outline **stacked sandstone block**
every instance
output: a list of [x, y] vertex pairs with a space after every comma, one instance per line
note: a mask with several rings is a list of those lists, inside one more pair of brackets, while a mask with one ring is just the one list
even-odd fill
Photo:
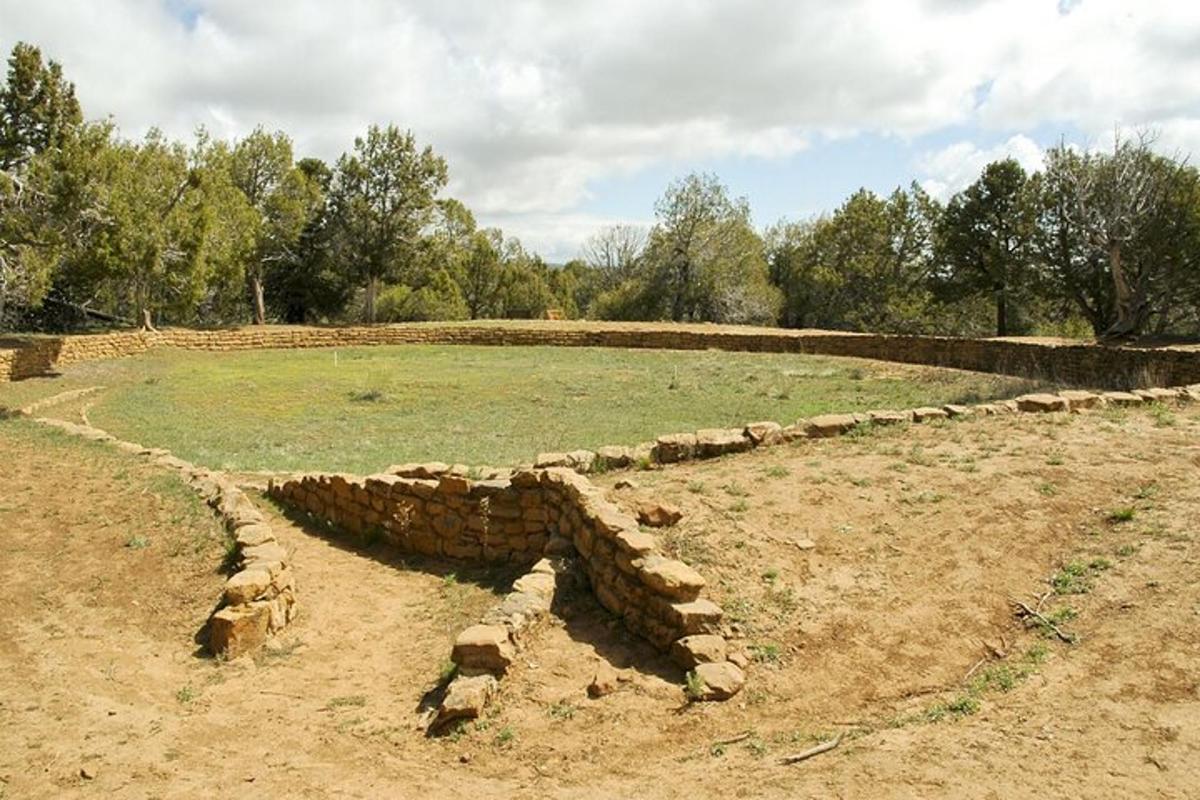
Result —
[[[369, 538], [380, 537], [403, 551], [470, 560], [534, 563], [543, 557], [577, 556], [580, 572], [602, 606], [663, 652], [690, 636], [721, 636], [722, 609], [702, 595], [706, 581], [685, 563], [662, 556], [652, 535], [642, 531], [637, 521], [605, 498], [601, 490], [570, 468], [520, 469], [507, 478], [472, 480], [445, 466], [402, 468], [406, 475], [424, 474], [430, 477], [383, 474], [360, 478], [341, 475], [308, 475], [270, 486], [269, 491], [277, 500], [344, 529]], [[493, 672], [506, 670], [508, 645], [515, 645], [513, 628], [486, 622], [468, 631], [456, 651], [459, 666]], [[533, 596], [548, 588], [548, 581], [534, 572], [522, 579], [515, 594]], [[524, 609], [515, 606], [508, 610], [519, 615]], [[512, 600], [517, 606], [531, 598]]]
[[514, 664], [520, 651], [527, 647], [533, 635], [549, 617], [559, 593], [576, 585], [579, 570], [577, 559], [569, 555], [541, 558], [525, 575], [514, 582], [512, 589], [499, 604], [488, 611], [479, 623], [462, 631], [456, 639], [451, 655], [455, 673], [430, 721], [430, 731], [442, 731], [453, 721], [476, 718], [497, 693], [500, 680]]
[[406, 552], [476, 561], [530, 563], [540, 557], [548, 540], [547, 511], [541, 491], [517, 489], [508, 480], [472, 480], [457, 472], [420, 472], [430, 478], [381, 473], [363, 478], [337, 474], [306, 475], [291, 481], [270, 484], [269, 493], [280, 501], [349, 532], [371, 540], [379, 538]]
[[220, 514], [234, 538], [236, 549], [236, 570], [226, 581], [219, 606], [209, 620], [209, 648], [217, 657], [234, 658], [257, 649], [272, 635], [280, 631], [295, 618], [297, 612], [294, 575], [290, 565], [290, 555], [277, 540], [272, 529], [244, 492], [222, 477], [209, 473], [198, 476], [193, 485]]
[[754, 422], [742, 428], [700, 430], [693, 433], [667, 434], [632, 447], [604, 446], [595, 451], [585, 450], [539, 454], [534, 464], [535, 468], [565, 468], [584, 474], [708, 459], [802, 439], [825, 438], [843, 435], [861, 427], [927, 423], [938, 420], [1021, 413], [1078, 411], [1107, 406], [1131, 406], [1146, 403], [1180, 403], [1200, 401], [1200, 383], [1184, 387], [1137, 389], [1130, 391], [1093, 392], [1080, 390], [1065, 390], [1056, 394], [1044, 393], [1024, 395], [1015, 399], [974, 405], [927, 406], [901, 410], [876, 410], [865, 412], [821, 415], [783, 426], [774, 422]]

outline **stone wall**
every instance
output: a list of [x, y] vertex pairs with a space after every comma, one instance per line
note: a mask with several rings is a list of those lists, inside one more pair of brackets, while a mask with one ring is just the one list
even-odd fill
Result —
[[634, 631], [665, 652], [686, 635], [719, 633], [722, 609], [702, 596], [705, 580], [689, 566], [659, 554], [654, 536], [640, 530], [638, 522], [605, 498], [601, 490], [570, 469], [519, 470], [506, 477], [474, 481], [447, 468], [435, 474], [422, 468], [407, 468], [404, 475], [382, 474], [359, 478], [342, 475], [310, 475], [271, 485], [268, 492], [278, 501], [369, 540], [381, 538], [402, 551], [452, 558], [532, 564], [545, 556], [560, 557], [577, 553], [582, 573], [600, 603]]
[[272, 326], [210, 331], [180, 329], [59, 337], [34, 337], [6, 355], [0, 350], [0, 379], [17, 379], [50, 372], [53, 368], [83, 361], [132, 355], [160, 346], [215, 351], [273, 348], [341, 347], [392, 344], [543, 345], [805, 353], [856, 357], [1049, 379], [1066, 384], [1110, 388], [1188, 384], [1200, 381], [1200, 347], [1137, 348], [1013, 339], [963, 339], [947, 337], [885, 335], [727, 326], [653, 323], [529, 322], [513, 323], [436, 323], [318, 328], [314, 327]]

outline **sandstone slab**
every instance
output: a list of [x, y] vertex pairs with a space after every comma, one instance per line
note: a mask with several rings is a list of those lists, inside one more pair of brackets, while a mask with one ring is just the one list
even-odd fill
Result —
[[659, 463], [666, 464], [689, 460], [695, 456], [697, 441], [696, 435], [691, 433], [683, 433], [679, 434], [669, 434], [658, 437], [653, 450], [653, 459]]
[[810, 438], [828, 438], [843, 434], [854, 428], [857, 423], [856, 418], [850, 414], [826, 414], [810, 418], [805, 426], [806, 435]]
[[681, 561], [654, 555], [644, 558], [637, 570], [638, 577], [647, 586], [658, 593], [676, 600], [685, 601], [694, 600], [705, 586], [705, 579], [696, 571]]
[[678, 507], [671, 504], [648, 501], [643, 501], [636, 504], [634, 509], [639, 523], [651, 527], [669, 527], [678, 523], [682, 518], [682, 512]]
[[726, 660], [728, 652], [727, 643], [723, 636], [712, 634], [698, 634], [684, 637], [675, 641], [671, 647], [671, 655], [673, 660], [684, 669], [690, 670], [701, 664], [722, 662]]
[[755, 447], [770, 446], [781, 443], [784, 439], [782, 426], [778, 423], [771, 421], [749, 423], [744, 430], [744, 434]]
[[226, 582], [223, 593], [227, 605], [236, 606], [246, 604], [263, 596], [272, 588], [272, 576], [268, 570], [254, 569], [240, 571], [231, 576]]
[[229, 606], [219, 610], [210, 618], [209, 631], [209, 649], [216, 655], [232, 659], [252, 651], [261, 646], [266, 639], [270, 620], [270, 609], [267, 603], [255, 603], [239, 606]]
[[475, 675], [483, 673], [502, 674], [510, 667], [515, 658], [516, 652], [505, 627], [497, 625], [473, 625], [460, 633], [453, 646], [451, 658], [464, 675]]
[[432, 726], [433, 731], [440, 730], [453, 721], [475, 719], [479, 716], [494, 697], [498, 689], [498, 683], [495, 677], [488, 675], [467, 676], [461, 675], [453, 680], [448, 687]]
[[712, 458], [728, 454], [748, 451], [753, 446], [751, 441], [745, 434], [743, 429], [703, 429], [696, 432], [696, 453], [699, 458]]
[[736, 695], [743, 687], [745, 683], [745, 674], [740, 668], [727, 661], [722, 662], [700, 664], [695, 669], [695, 673], [702, 685], [701, 694], [695, 699], [720, 701], [729, 699]]
[[1019, 410], [1028, 413], [1039, 413], [1066, 412], [1070, 410], [1070, 402], [1062, 396], [1045, 393], [1026, 394], [1015, 399]]

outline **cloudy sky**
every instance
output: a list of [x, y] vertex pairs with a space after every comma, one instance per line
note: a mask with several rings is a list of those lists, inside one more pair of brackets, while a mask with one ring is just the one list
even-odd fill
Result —
[[860, 185], [883, 192], [915, 179], [943, 197], [967, 184], [988, 160], [1010, 154], [1035, 169], [1042, 149], [1062, 139], [1096, 147], [1117, 125], [1157, 129], [1160, 149], [1200, 154], [1200, 3], [1184, 0], [690, 0], [277, 0], [0, 0], [0, 48], [26, 39], [63, 64], [90, 117], [112, 116], [126, 136], [139, 136], [152, 125], [183, 138], [199, 125], [233, 139], [260, 125], [290, 132], [300, 154], [335, 159], [371, 123], [396, 122], [449, 160], [452, 194], [466, 201], [485, 224], [499, 225], [554, 262], [572, 257], [583, 239], [604, 223], [652, 221], [654, 200], [672, 178], [693, 170], [713, 171], [750, 200], [759, 225], [829, 211]]

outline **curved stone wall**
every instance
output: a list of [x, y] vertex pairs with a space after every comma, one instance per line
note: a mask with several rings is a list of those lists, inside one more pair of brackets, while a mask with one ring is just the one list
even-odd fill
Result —
[[37, 337], [0, 346], [0, 380], [13, 380], [51, 373], [54, 368], [84, 361], [133, 355], [158, 347], [219, 351], [249, 349], [331, 347], [403, 344], [537, 345], [807, 353], [857, 357], [1048, 379], [1072, 385], [1112, 388], [1190, 384], [1200, 381], [1200, 346], [1148, 348], [1018, 339], [970, 339], [688, 324], [521, 321], [509, 322], [435, 323], [334, 327], [271, 326], [209, 331], [181, 329], [58, 337]]
[[688, 635], [718, 633], [723, 611], [702, 595], [705, 579], [682, 562], [661, 556], [653, 536], [641, 530], [637, 521], [608, 500], [584, 477], [566, 468], [519, 470], [504, 478], [473, 480], [448, 469], [432, 477], [384, 474], [360, 478], [342, 475], [310, 475], [270, 485], [269, 494], [281, 503], [369, 540], [381, 538], [402, 551], [450, 558], [532, 564], [543, 557], [578, 553], [581, 569], [599, 602], [634, 631], [665, 652], [679, 639]]

